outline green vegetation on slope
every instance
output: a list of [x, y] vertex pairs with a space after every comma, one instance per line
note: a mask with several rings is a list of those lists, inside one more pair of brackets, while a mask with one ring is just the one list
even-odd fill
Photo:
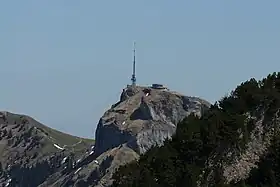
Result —
[[[229, 184], [225, 184], [225, 178], [221, 172], [223, 164], [220, 165], [216, 163], [225, 163], [235, 156], [227, 158], [225, 155], [229, 149], [234, 150], [238, 153], [242, 153], [246, 145], [250, 140], [250, 135], [252, 131], [256, 126], [254, 119], [249, 119], [247, 115], [260, 116], [263, 111], [265, 120], [264, 125], [270, 124], [280, 106], [280, 73], [274, 73], [269, 75], [264, 79], [260, 81], [252, 79], [241, 84], [229, 95], [212, 105], [209, 111], [200, 118], [191, 115], [178, 124], [176, 133], [171, 140], [166, 140], [164, 146], [160, 147], [154, 147], [145, 154], [141, 156], [139, 160], [119, 168], [114, 175], [114, 187], [154, 187], [197, 186], [200, 180], [202, 185], [206, 183], [210, 186], [223, 186], [227, 187], [238, 186], [246, 187], [252, 186], [280, 186], [280, 138], [279, 134], [274, 134], [274, 138], [265, 156], [261, 158], [257, 168], [252, 169], [249, 176], [245, 180], [241, 180]], [[211, 160], [217, 161], [212, 168], [214, 172], [212, 181], [208, 180], [203, 173], [210, 173], [211, 168], [205, 167], [207, 162]]]
[[[70, 150], [72, 149], [76, 154], [80, 152], [83, 153], [84, 153], [85, 147], [88, 147], [94, 144], [94, 140], [92, 139], [83, 138], [75, 136], [61, 132], [52, 128], [46, 126], [42, 124], [30, 117], [28, 117], [26, 116], [30, 124], [36, 127], [43, 133], [48, 137], [49, 141], [60, 146]], [[55, 147], [53, 145], [49, 145], [53, 148]]]
[[[11, 134], [11, 138], [15, 140], [10, 140], [10, 142], [16, 141], [19, 144], [23, 136], [26, 139], [33, 136], [38, 136], [43, 146], [41, 146], [40, 151], [40, 155], [46, 155], [60, 151], [55, 145], [64, 148], [69, 151], [75, 152], [77, 156], [84, 153], [86, 149], [94, 144], [94, 140], [90, 139], [83, 138], [64, 133], [51, 128], [44, 125], [29, 116], [10, 113], [11, 112], [1, 112], [5, 114], [5, 119], [1, 118], [0, 120], [2, 131], [6, 129]], [[6, 143], [2, 143], [0, 147], [0, 153], [2, 154], [4, 150], [9, 151], [6, 147]], [[32, 133], [34, 129], [35, 134]]]

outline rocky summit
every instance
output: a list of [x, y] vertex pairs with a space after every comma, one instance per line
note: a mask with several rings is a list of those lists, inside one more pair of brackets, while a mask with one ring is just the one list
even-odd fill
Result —
[[133, 87], [129, 86], [122, 91], [119, 101], [106, 111], [99, 121], [96, 131], [96, 141], [72, 136], [55, 130], [41, 124], [30, 117], [23, 115], [14, 114], [7, 112], [0, 112], [0, 136], [1, 174], [0, 183], [2, 186], [25, 187], [49, 187], [70, 186], [83, 187], [94, 186], [103, 187], [112, 185], [112, 176], [115, 170], [120, 166], [138, 159], [140, 155], [144, 153], [153, 146], [159, 145], [163, 145], [164, 140], [172, 136], [176, 130], [176, 124], [191, 113], [201, 117], [203, 112], [209, 108], [210, 104], [208, 102], [196, 97], [189, 97], [169, 90], [165, 88], [142, 87], [138, 86]]
[[119, 146], [120, 145], [125, 145], [132, 149], [138, 153], [145, 153], [154, 144], [162, 145], [163, 141], [174, 133], [176, 129], [176, 124], [191, 113], [196, 113], [199, 117], [203, 111], [209, 107], [210, 103], [198, 98], [185, 96], [175, 92], [170, 91], [166, 89], [156, 89], [145, 87], [137, 87], [133, 88], [129, 87], [124, 89], [121, 95], [120, 101], [114, 105], [102, 116], [98, 124], [96, 132], [96, 137], [95, 154], [98, 156], [106, 151]]
[[118, 167], [137, 159], [151, 147], [157, 145], [162, 145], [165, 139], [170, 137], [176, 130], [176, 124], [191, 113], [193, 113], [199, 116], [209, 108], [210, 104], [202, 99], [195, 97], [190, 97], [165, 89], [157, 89], [150, 87], [126, 87], [121, 94], [120, 100], [109, 109], [104, 114], [100, 119], [96, 131], [96, 139], [93, 156], [78, 168], [70, 175], [66, 175], [60, 179], [60, 185], [63, 186], [63, 182], [68, 181], [69, 185], [82, 187], [91, 186], [103, 187], [112, 185], [112, 175]]

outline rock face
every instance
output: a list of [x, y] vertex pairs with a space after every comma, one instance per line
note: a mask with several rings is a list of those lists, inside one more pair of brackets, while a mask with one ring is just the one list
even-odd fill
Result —
[[[146, 87], [136, 87], [134, 88], [128, 87], [121, 93], [120, 101], [115, 104], [100, 118], [96, 132], [96, 139], [93, 160], [89, 165], [83, 167], [80, 171], [84, 177], [79, 182], [75, 182], [75, 185], [80, 186], [95, 186], [102, 187], [111, 185], [111, 177], [116, 168], [138, 158], [140, 154], [145, 153], [152, 145], [162, 145], [166, 138], [170, 138], [175, 131], [178, 122], [191, 113], [194, 113], [199, 116], [210, 107], [210, 103], [195, 97], [189, 97], [167, 90], [154, 89]], [[91, 174], [84, 175], [90, 166], [91, 169]]]
[[265, 109], [260, 108], [258, 112], [248, 112], [246, 115], [245, 124], [254, 124], [254, 128], [250, 133], [250, 137], [248, 142], [245, 146], [245, 148], [240, 150], [235, 147], [231, 148], [229, 147], [223, 151], [218, 151], [213, 153], [208, 159], [208, 163], [205, 164], [205, 168], [203, 173], [200, 177], [200, 179], [197, 183], [197, 187], [202, 187], [215, 186], [215, 172], [221, 173], [224, 179], [224, 184], [233, 184], [247, 179], [251, 174], [252, 176], [255, 168], [256, 170], [259, 166], [260, 159], [267, 159], [266, 156], [267, 156], [269, 147], [274, 144], [273, 140], [280, 132], [280, 109], [278, 109], [276, 113], [269, 117], [265, 116]]
[[102, 116], [97, 127], [96, 134], [95, 155], [99, 155], [106, 151], [123, 144], [125, 144], [138, 153], [143, 153], [153, 145], [157, 144], [161, 145], [164, 139], [168, 138], [174, 133], [178, 122], [191, 113], [195, 113], [196, 115], [200, 116], [202, 112], [210, 106], [209, 103], [201, 99], [194, 97], [189, 97], [173, 92], [167, 90], [163, 90], [141, 87], [134, 88], [126, 88], [121, 95], [120, 102], [115, 105]]
[[0, 112], [0, 186], [34, 187], [39, 185], [49, 178], [53, 174], [62, 172], [71, 169], [73, 165], [70, 165], [76, 157], [84, 153], [94, 141], [68, 135], [47, 127], [27, 116], [14, 114], [7, 112]]

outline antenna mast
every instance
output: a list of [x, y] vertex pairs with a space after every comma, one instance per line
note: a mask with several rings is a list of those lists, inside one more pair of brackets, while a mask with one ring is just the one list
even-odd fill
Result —
[[131, 80], [132, 82], [132, 86], [135, 87], [136, 85], [136, 67], [135, 69], [136, 63], [136, 48], [135, 47], [136, 43], [134, 41], [134, 44], [133, 48], [134, 46], [133, 51], [133, 71]]

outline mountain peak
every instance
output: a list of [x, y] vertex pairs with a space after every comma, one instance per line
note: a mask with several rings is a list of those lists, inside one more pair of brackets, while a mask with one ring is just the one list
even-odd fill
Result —
[[[111, 106], [101, 117], [97, 125], [95, 146], [92, 146], [93, 141], [71, 136], [55, 130], [41, 124], [29, 116], [13, 114], [5, 111], [0, 113], [0, 120], [1, 138], [0, 143], [7, 145], [2, 151], [0, 148], [0, 154], [4, 155], [2, 165], [8, 168], [3, 171], [2, 178], [3, 184], [19, 184], [25, 186], [38, 186], [42, 187], [53, 186], [75, 186], [79, 187], [94, 186], [104, 187], [112, 185], [112, 176], [115, 170], [120, 166], [138, 159], [141, 154], [143, 154], [153, 146], [159, 145], [163, 145], [164, 141], [172, 136], [176, 130], [177, 124], [193, 112], [197, 116], [201, 116], [203, 112], [210, 107], [210, 103], [200, 98], [188, 96], [172, 91], [160, 84], [154, 84], [151, 86], [126, 86], [120, 96], [119, 101]], [[36, 176], [39, 179], [32, 181], [26, 180], [32, 176]], [[25, 176], [23, 179], [19, 176]]]
[[[160, 84], [154, 84], [151, 86], [128, 86], [124, 88], [119, 101], [106, 111], [99, 121], [96, 132], [95, 154], [96, 159], [107, 157], [112, 157], [111, 162], [106, 164], [106, 167], [99, 167], [108, 171], [109, 172], [98, 177], [100, 182], [106, 179], [106, 183], [110, 184], [110, 178], [115, 168], [126, 163], [129, 159], [124, 160], [116, 157], [117, 152], [121, 152], [121, 155], [125, 157], [126, 154], [134, 156], [129, 158], [138, 158], [134, 155], [139, 155], [144, 153], [153, 146], [158, 145], [162, 145], [165, 139], [171, 138], [176, 129], [176, 124], [192, 113], [198, 116], [201, 116], [203, 112], [210, 107], [210, 103], [202, 99], [196, 97], [186, 96], [177, 92], [172, 91]], [[97, 181], [95, 184], [99, 184]]]

